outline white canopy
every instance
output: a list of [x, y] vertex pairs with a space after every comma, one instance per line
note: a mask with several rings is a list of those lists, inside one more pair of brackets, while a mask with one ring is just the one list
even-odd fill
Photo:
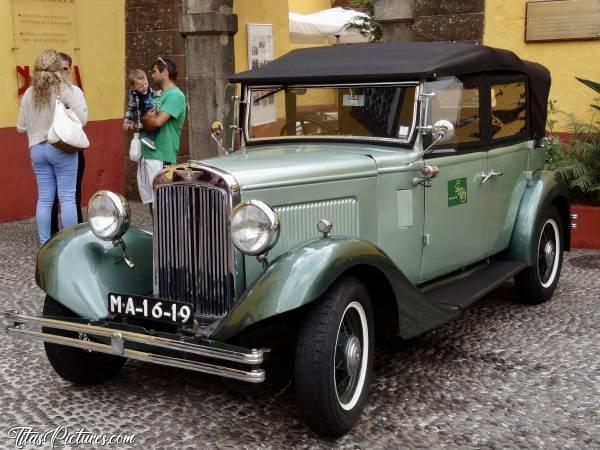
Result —
[[312, 43], [316, 44], [329, 43], [344, 43], [367, 42], [368, 38], [363, 36], [354, 29], [350, 28], [351, 21], [356, 17], [367, 16], [367, 14], [352, 10], [336, 7], [307, 15], [289, 12], [289, 21], [290, 43]]

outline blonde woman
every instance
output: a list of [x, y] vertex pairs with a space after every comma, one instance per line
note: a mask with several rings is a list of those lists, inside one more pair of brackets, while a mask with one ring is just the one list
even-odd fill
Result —
[[72, 109], [85, 126], [87, 119], [87, 108], [85, 103], [72, 87], [64, 75], [60, 53], [53, 50], [47, 50], [40, 54], [35, 62], [31, 85], [22, 96], [17, 127], [18, 132], [27, 132], [29, 150], [38, 188], [38, 197], [36, 211], [36, 219], [40, 242], [42, 246], [50, 237], [51, 212], [56, 191], [60, 202], [63, 228], [72, 226], [78, 223], [75, 196], [77, 176], [78, 157], [77, 153], [66, 153], [47, 142], [48, 132], [53, 120], [56, 96], [58, 95], [65, 106]]

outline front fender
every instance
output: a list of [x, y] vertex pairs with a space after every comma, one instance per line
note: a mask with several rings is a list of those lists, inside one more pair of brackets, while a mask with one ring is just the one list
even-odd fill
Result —
[[568, 251], [569, 247], [570, 219], [569, 214], [568, 190], [564, 181], [556, 173], [549, 171], [539, 171], [528, 184], [521, 201], [509, 247], [507, 251], [508, 258], [518, 261], [523, 261], [532, 267], [536, 262], [537, 241], [535, 242], [536, 225], [539, 218], [552, 204], [556, 205], [563, 220], [563, 227], [565, 247]]
[[276, 258], [242, 296], [230, 313], [218, 322], [210, 333], [210, 337], [216, 340], [226, 340], [253, 324], [273, 316], [299, 308], [316, 300], [341, 275], [354, 267], [369, 266], [378, 270], [385, 276], [394, 291], [399, 317], [400, 334], [404, 337], [410, 337], [432, 328], [454, 316], [457, 312], [439, 308], [429, 303], [395, 265], [386, 254], [370, 242], [353, 238], [344, 238], [333, 237], [309, 241]]
[[39, 251], [36, 266], [36, 281], [39, 287], [50, 296], [83, 318], [97, 320], [107, 317], [107, 297], [109, 292], [119, 292], [144, 295], [152, 294], [153, 259], [151, 234], [131, 225], [123, 238], [130, 258], [136, 266], [131, 270], [122, 259], [122, 250], [109, 242], [101, 240], [94, 235], [87, 224], [81, 224], [65, 230], [48, 241]]

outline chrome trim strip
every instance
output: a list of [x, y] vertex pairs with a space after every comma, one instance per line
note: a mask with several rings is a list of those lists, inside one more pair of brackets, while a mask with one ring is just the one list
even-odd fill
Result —
[[[382, 168], [378, 168], [378, 174], [382, 174], [395, 173], [405, 171], [417, 171], [423, 166], [423, 161], [418, 159], [419, 153], [414, 150], [410, 152], [415, 156], [413, 160], [403, 165], [386, 167]], [[416, 164], [416, 167], [412, 167], [412, 166]]]
[[[197, 344], [156, 336], [100, 326], [34, 316], [23, 315], [15, 311], [5, 311], [1, 313], [4, 319], [11, 321], [16, 325], [23, 324], [30, 324], [68, 331], [85, 333], [91, 335], [114, 338], [116, 334], [120, 335], [124, 342], [128, 341], [160, 348], [189, 353], [195, 355], [251, 365], [257, 365], [263, 363], [263, 351], [254, 349], [250, 350], [212, 341], [203, 341]], [[79, 341], [84, 343], [89, 341]]]
[[329, 84], [325, 83], [309, 84], [279, 84], [257, 85], [245, 83], [248, 87], [261, 90], [271, 88], [276, 88], [284, 86], [288, 86], [290, 88], [321, 87], [342, 87], [365, 86], [415, 86], [419, 84], [419, 81], [406, 81], [402, 82], [392, 81], [390, 82], [380, 82], [346, 83], [335, 83]]
[[249, 133], [250, 125], [249, 118], [250, 110], [250, 106], [251, 100], [249, 96], [250, 94], [248, 85], [244, 85], [244, 102], [243, 104], [245, 109], [243, 119], [244, 117], [244, 122], [242, 125], [244, 140], [246, 144], [250, 143]]
[[[344, 142], [363, 141], [373, 143], [384, 143], [405, 144], [410, 144], [410, 139], [402, 140], [394, 138], [371, 137], [363, 136], [350, 136], [346, 137], [333, 135], [329, 136], [312, 135], [306, 136], [303, 135], [299, 136], [286, 136], [263, 138], [255, 138], [250, 140], [249, 143], [255, 144], [264, 143], [278, 142], [283, 140], [287, 141], [300, 140], [310, 140], [329, 141]], [[411, 135], [414, 133], [411, 129]]]
[[[244, 185], [246, 190], [260, 190], [274, 187], [297, 186], [310, 185], [314, 184], [314, 179], [310, 178], [307, 178], [302, 180], [294, 179], [275, 183], [269, 180], [262, 183]], [[364, 171], [353, 173], [351, 179], [353, 180], [376, 177], [378, 172], [373, 169], [373, 172], [369, 171]], [[349, 180], [347, 173], [338, 175], [320, 177], [318, 180], [319, 183], [330, 182], [341, 180]]]
[[230, 190], [239, 191], [239, 185], [237, 181], [233, 175], [218, 168], [205, 164], [201, 161], [197, 160], [190, 160], [188, 164], [190, 167], [195, 168], [201, 170], [205, 170], [219, 176], [223, 179], [230, 189]]
[[413, 120], [411, 126], [411, 130], [409, 135], [407, 139], [408, 143], [413, 142], [414, 136], [417, 131], [417, 122], [419, 118], [418, 116], [419, 106], [419, 99], [423, 89], [422, 83], [419, 83], [415, 89], [415, 99], [413, 109]]

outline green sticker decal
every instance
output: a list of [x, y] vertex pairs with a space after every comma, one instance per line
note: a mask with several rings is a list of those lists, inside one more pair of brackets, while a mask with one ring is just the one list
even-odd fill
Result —
[[456, 179], [448, 181], [448, 207], [450, 207], [466, 203], [468, 199], [467, 190], [467, 177]]

